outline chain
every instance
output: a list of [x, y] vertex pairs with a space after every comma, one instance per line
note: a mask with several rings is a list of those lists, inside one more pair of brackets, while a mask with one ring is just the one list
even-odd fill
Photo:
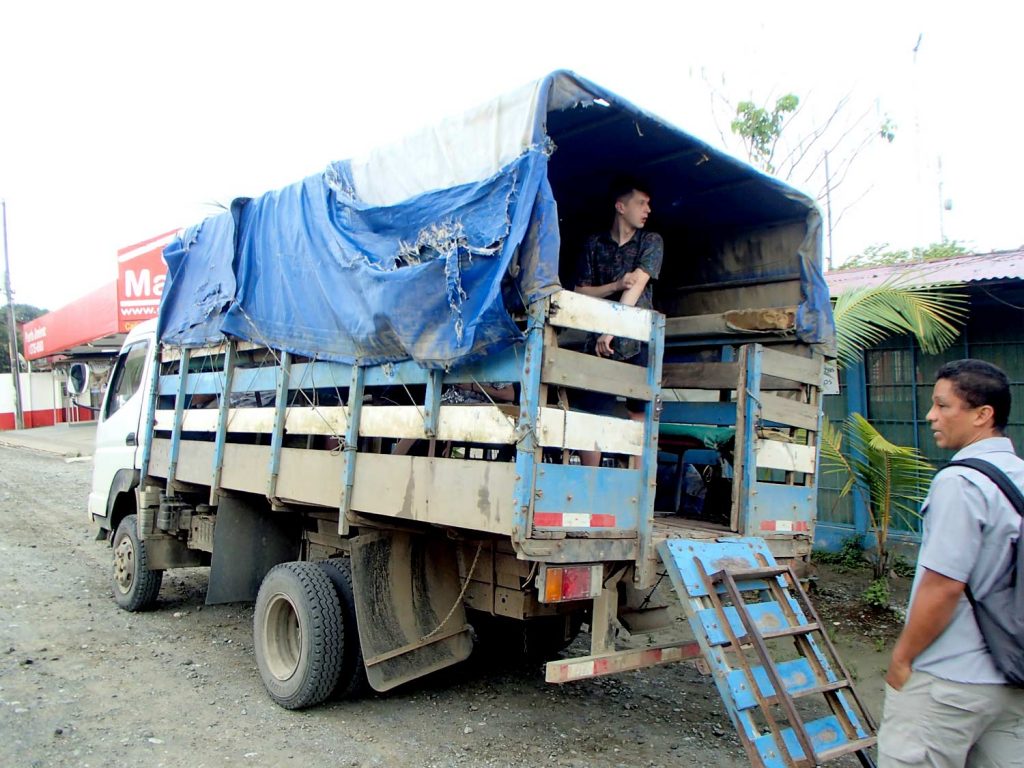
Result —
[[476, 567], [477, 562], [483, 546], [483, 540], [478, 545], [475, 555], [459, 594], [448, 613], [435, 629], [420, 639], [420, 643], [428, 640], [436, 634], [445, 626], [456, 610], [462, 601]]

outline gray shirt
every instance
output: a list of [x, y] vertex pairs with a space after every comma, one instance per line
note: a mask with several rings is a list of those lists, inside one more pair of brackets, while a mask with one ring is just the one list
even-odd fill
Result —
[[[976, 598], [983, 598], [1010, 567], [1012, 544], [1018, 539], [1020, 519], [1005, 496], [988, 478], [969, 468], [953, 467], [938, 473], [923, 505], [924, 523], [922, 542], [910, 603], [911, 608], [924, 568], [969, 585]], [[979, 630], [967, 597], [962, 595], [950, 623], [943, 633], [914, 660], [912, 668], [950, 681], [977, 684], [1005, 684], [1006, 680], [996, 669]], [[955, 453], [954, 460], [972, 457], [984, 459], [1001, 469], [1024, 490], [1024, 462], [1015, 454], [1008, 438], [989, 438], [970, 445]]]

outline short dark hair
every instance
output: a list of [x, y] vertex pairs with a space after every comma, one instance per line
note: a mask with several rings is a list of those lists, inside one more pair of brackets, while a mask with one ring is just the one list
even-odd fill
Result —
[[623, 198], [629, 196], [635, 191], [640, 192], [649, 196], [650, 193], [645, 184], [638, 179], [628, 176], [616, 176], [609, 185], [609, 200], [612, 206]]
[[992, 406], [994, 413], [994, 427], [1002, 432], [1007, 425], [1011, 407], [1011, 395], [1008, 377], [1000, 368], [986, 361], [975, 359], [963, 359], [947, 363], [940, 367], [936, 374], [936, 380], [945, 379], [950, 381], [956, 394], [972, 408], [978, 408], [984, 405]]

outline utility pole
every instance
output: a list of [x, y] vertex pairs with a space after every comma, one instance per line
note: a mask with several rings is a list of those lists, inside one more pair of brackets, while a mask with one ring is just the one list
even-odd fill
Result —
[[3, 244], [5, 275], [5, 286], [7, 306], [9, 346], [9, 353], [11, 364], [15, 411], [15, 425], [18, 430], [24, 429], [24, 419], [21, 402], [20, 377], [20, 367], [18, 361], [17, 329], [16, 325], [11, 284], [7, 237], [6, 201], [0, 198], [0, 207], [2, 211]]
[[824, 150], [824, 157], [825, 184], [826, 200], [827, 226], [827, 237], [828, 245], [826, 265], [827, 265], [827, 271], [831, 272], [833, 268], [833, 250], [832, 233], [833, 227], [832, 218], [831, 195], [831, 179], [829, 167], [829, 159], [828, 151]]

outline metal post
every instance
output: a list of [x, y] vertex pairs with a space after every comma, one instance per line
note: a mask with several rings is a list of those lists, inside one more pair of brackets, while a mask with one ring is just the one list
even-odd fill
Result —
[[827, 240], [828, 244], [827, 259], [827, 269], [830, 273], [833, 269], [833, 246], [832, 235], [833, 229], [831, 199], [831, 179], [829, 165], [829, 157], [827, 149], [824, 153], [825, 184], [826, 200], [827, 228]]
[[21, 400], [20, 377], [20, 368], [18, 361], [17, 331], [12, 293], [7, 240], [6, 201], [0, 199], [0, 207], [2, 211], [3, 244], [5, 273], [5, 286], [7, 306], [9, 343], [8, 344], [12, 375], [12, 381], [14, 390], [15, 422], [16, 429], [20, 430], [24, 429], [24, 419]]

